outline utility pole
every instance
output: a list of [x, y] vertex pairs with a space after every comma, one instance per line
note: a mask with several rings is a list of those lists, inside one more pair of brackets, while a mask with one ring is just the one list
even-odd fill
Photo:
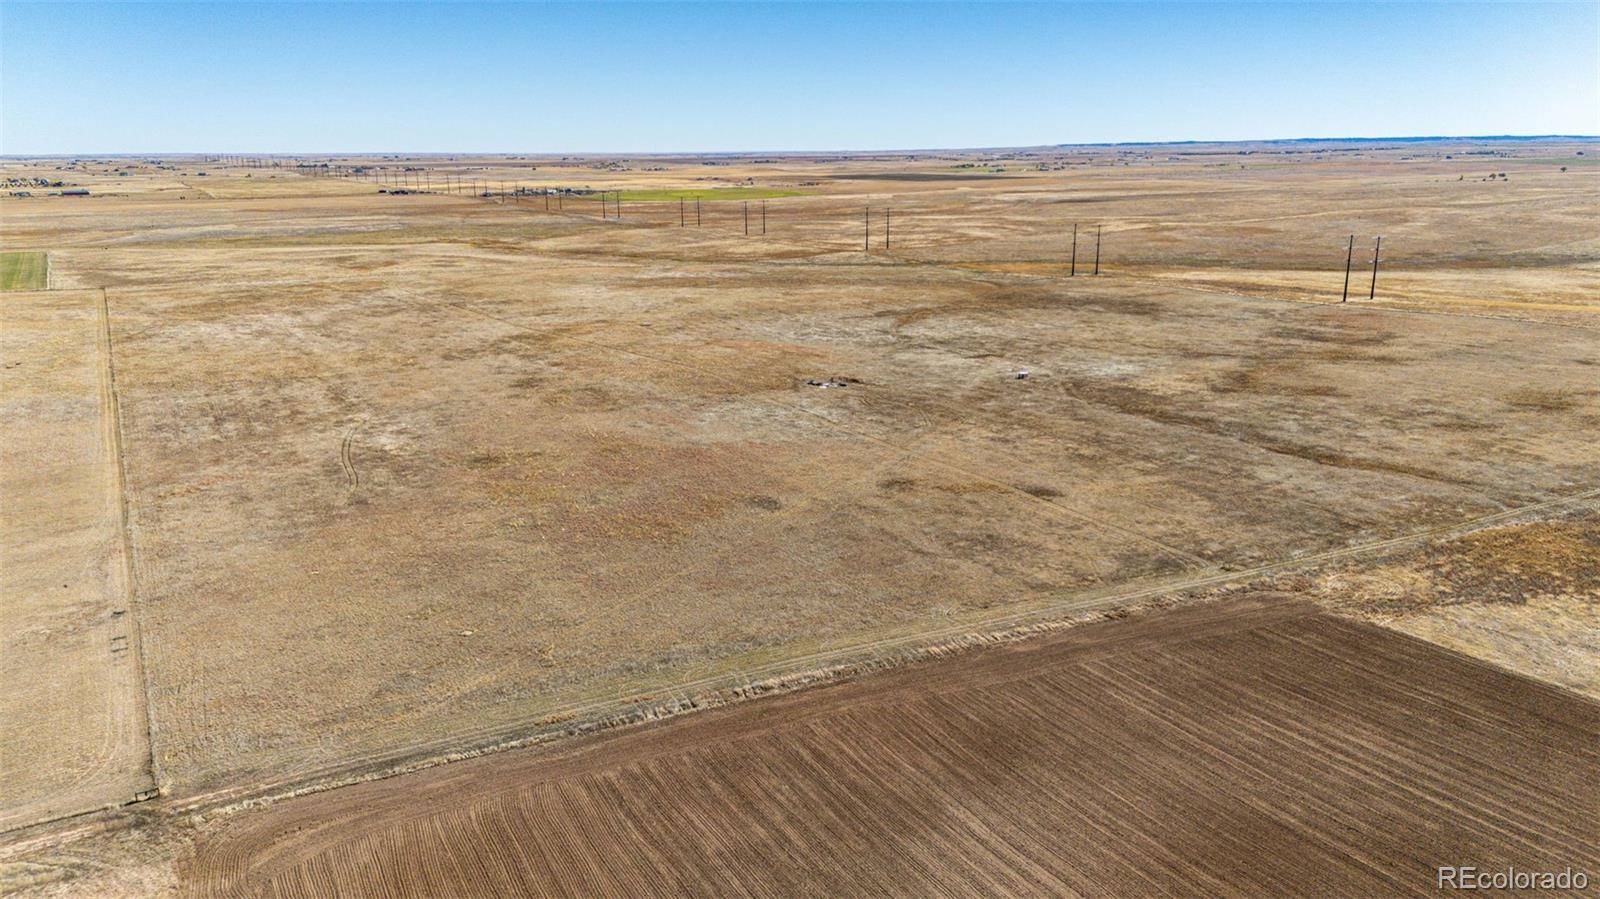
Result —
[[1379, 256], [1381, 248], [1381, 236], [1377, 236], [1375, 243], [1372, 271], [1371, 286], [1369, 292], [1369, 300], [1375, 299], [1375, 290], [1379, 264]]
[[1353, 233], [1349, 238], [1349, 242], [1347, 248], [1347, 259], [1341, 303], [1347, 302], [1350, 277], [1352, 265], [1353, 253]]
[[1102, 226], [1097, 224], [1096, 241], [1093, 275], [1097, 276], [1100, 272], [1100, 260], [1101, 232]]
[[680, 227], [685, 227], [686, 222], [685, 215], [685, 199], [680, 196]]
[[767, 204], [766, 200], [762, 200], [761, 209], [761, 232], [763, 236], [767, 233]]
[[622, 218], [621, 195], [621, 191], [619, 190], [615, 192], [616, 212], [616, 217], [619, 222]]
[[1077, 245], [1077, 234], [1078, 226], [1074, 222], [1073, 229], [1072, 242], [1071, 261], [1069, 271], [1069, 277], [1075, 276], [1076, 249]]
[[745, 236], [749, 236], [749, 228], [748, 201], [743, 201], [743, 228]]
[[702, 226], [701, 209], [701, 204], [699, 199], [697, 197], [695, 206], [696, 212], [697, 227]]
[[870, 254], [870, 207], [864, 207], [864, 252]]
[[887, 251], [890, 247], [890, 208], [885, 208], [885, 250]]

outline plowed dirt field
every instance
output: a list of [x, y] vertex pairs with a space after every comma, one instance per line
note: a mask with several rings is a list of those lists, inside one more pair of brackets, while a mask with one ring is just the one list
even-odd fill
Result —
[[1265, 594], [1069, 630], [1049, 638], [971, 652], [838, 686], [712, 711], [546, 753], [514, 752], [290, 801], [242, 819], [202, 848], [186, 874], [194, 896], [741, 895], [971, 895], [1030, 894], [1389, 895], [1433, 893], [1437, 865], [1600, 870], [1600, 705], [1386, 630], [1325, 615], [1306, 604]]

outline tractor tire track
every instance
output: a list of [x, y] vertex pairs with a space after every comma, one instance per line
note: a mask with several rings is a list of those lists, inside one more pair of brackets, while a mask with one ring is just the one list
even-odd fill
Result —
[[352, 490], [360, 486], [360, 476], [353, 459], [353, 443], [357, 428], [353, 427], [344, 433], [340, 443], [339, 452], [339, 461], [341, 469], [345, 477], [347, 487]]

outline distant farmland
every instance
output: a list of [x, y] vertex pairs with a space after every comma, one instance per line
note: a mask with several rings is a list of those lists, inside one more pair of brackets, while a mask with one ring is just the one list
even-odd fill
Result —
[[0, 290], [10, 291], [19, 290], [40, 290], [47, 288], [48, 278], [48, 258], [46, 253], [34, 251], [14, 251], [0, 253]]
[[622, 201], [653, 202], [687, 200], [746, 200], [783, 198], [804, 195], [803, 191], [749, 187], [732, 187], [728, 188], [685, 189], [641, 189], [623, 190], [618, 194]]

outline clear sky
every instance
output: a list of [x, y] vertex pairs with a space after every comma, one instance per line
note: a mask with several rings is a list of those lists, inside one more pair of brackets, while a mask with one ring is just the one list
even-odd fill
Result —
[[11, 154], [190, 151], [325, 152], [390, 151], [612, 152], [935, 148], [1109, 141], [1464, 134], [1600, 133], [1600, 3], [1458, 3], [734, 4], [37, 4], [0, 1], [0, 152]]

